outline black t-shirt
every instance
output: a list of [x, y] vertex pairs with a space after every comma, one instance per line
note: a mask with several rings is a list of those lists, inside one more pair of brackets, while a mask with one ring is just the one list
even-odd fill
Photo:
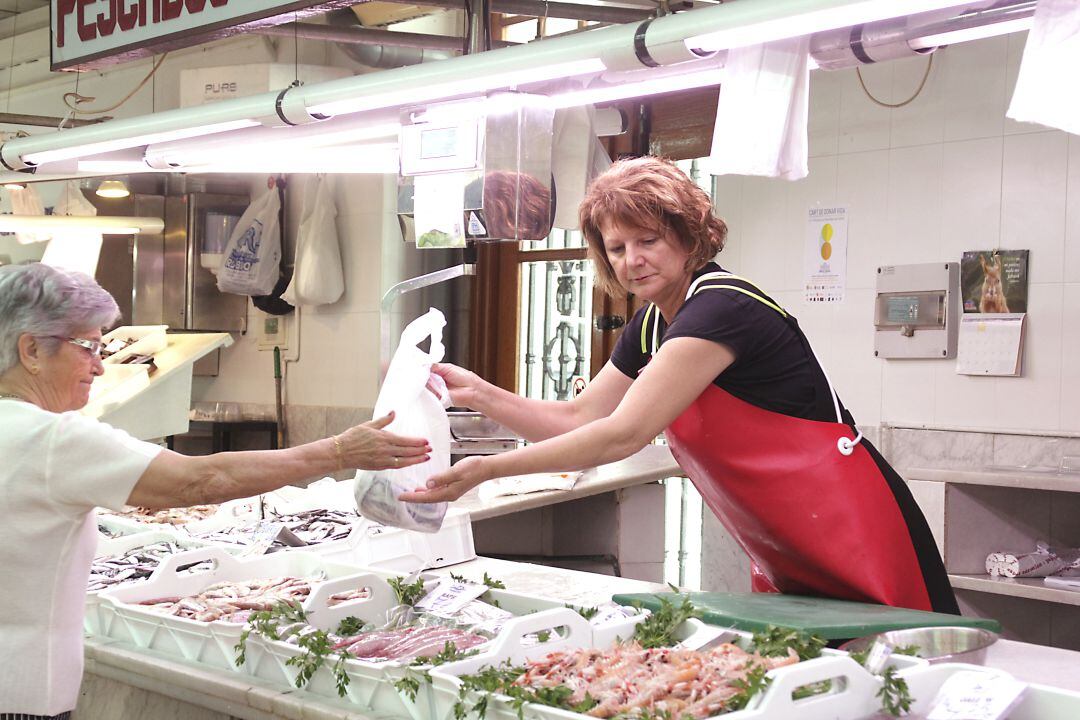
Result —
[[[627, 325], [611, 356], [612, 364], [628, 377], [635, 378], [651, 358], [654, 332], [660, 344], [676, 337], [692, 337], [706, 339], [726, 346], [735, 356], [734, 362], [713, 381], [716, 386], [753, 405], [770, 411], [811, 420], [836, 422], [835, 410], [821, 366], [809, 351], [795, 319], [784, 315], [766, 302], [779, 308], [778, 304], [747, 281], [725, 278], [701, 281], [700, 289], [685, 302], [668, 326], [657, 308], [650, 305], [639, 310]], [[693, 275], [695, 280], [707, 273], [724, 272], [717, 264], [710, 263]], [[740, 289], [721, 289], [716, 285], [733, 285]], [[747, 293], [761, 297], [765, 303]]]

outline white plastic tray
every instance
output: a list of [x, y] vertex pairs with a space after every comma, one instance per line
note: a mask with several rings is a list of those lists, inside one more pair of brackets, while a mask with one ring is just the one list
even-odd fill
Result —
[[168, 344], [166, 333], [168, 325], [159, 325], [155, 326], [122, 326], [111, 331], [102, 338], [103, 345], [116, 338], [132, 339], [136, 341], [120, 351], [104, 359], [103, 363], [107, 366], [111, 364], [119, 364], [132, 355], [152, 355], [165, 349]]
[[[305, 552], [278, 553], [247, 559], [236, 559], [221, 547], [213, 546], [170, 555], [146, 582], [104, 590], [99, 595], [100, 634], [143, 648], [155, 650], [184, 659], [235, 671], [236, 645], [244, 628], [243, 624], [220, 621], [203, 622], [162, 614], [142, 607], [137, 603], [156, 598], [193, 595], [216, 583], [280, 576], [309, 577], [323, 574], [329, 579], [359, 574], [360, 570]], [[214, 569], [180, 574], [178, 569], [208, 558], [215, 561]]]
[[[119, 537], [113, 538], [106, 537], [99, 532], [97, 534], [97, 543], [95, 551], [95, 557], [99, 556], [116, 554], [116, 548], [126, 548], [130, 538], [134, 535], [150, 532], [154, 529], [143, 524], [133, 522], [128, 519], [109, 514], [96, 514], [96, 525], [104, 526], [112, 531], [123, 533]], [[108, 512], [101, 509], [99, 512]]]
[[[137, 548], [163, 541], [173, 542], [185, 549], [192, 549], [212, 546], [211, 543], [193, 538], [179, 536], [173, 532], [152, 530], [147, 532], [140, 532], [113, 539], [100, 539], [94, 558], [108, 557], [122, 555]], [[106, 634], [102, 631], [104, 619], [100, 610], [99, 594], [118, 587], [141, 583], [150, 579], [125, 581], [107, 589], [87, 592], [84, 620], [84, 632], [89, 635]], [[232, 555], [240, 549], [223, 548]]]
[[[820, 657], [770, 671], [771, 683], [767, 691], [753, 699], [747, 709], [722, 715], [723, 720], [852, 720], [868, 717], [880, 709], [880, 700], [875, 696], [882, 682], [842, 651], [825, 649]], [[499, 638], [500, 646], [482, 654], [431, 670], [433, 693], [430, 720], [454, 720], [453, 708], [458, 699], [459, 675], [474, 673], [484, 666], [495, 666], [508, 660], [515, 665], [523, 664], [556, 648], [539, 650], [521, 644], [520, 634]], [[675, 639], [694, 647], [723, 634], [725, 641], [750, 640], [752, 633], [709, 625], [691, 618], [679, 628]], [[591, 643], [567, 647], [609, 647], [617, 641], [632, 636], [634, 626], [643, 620], [647, 613], [612, 622], [590, 629]], [[525, 720], [587, 720], [587, 716], [546, 706], [525, 705]], [[505, 696], [494, 695], [488, 706], [488, 720], [518, 720], [517, 712]], [[801, 687], [831, 680], [833, 690], [828, 693], [792, 700], [792, 692]], [[887, 663], [903, 672], [929, 666], [925, 660], [894, 654]]]
[[[486, 646], [481, 646], [483, 657], [495, 657], [508, 642], [506, 638], [517, 638], [543, 630], [562, 628], [563, 640], [555, 632], [549, 642], [528, 648], [532, 657], [566, 647], [586, 647], [593, 643], [592, 629], [584, 618], [558, 601], [501, 590], [489, 590], [489, 595], [502, 609], [519, 616], [506, 622], [499, 635]], [[394, 684], [409, 673], [418, 678], [427, 666], [410, 669], [411, 660], [376, 663], [353, 658], [345, 663], [345, 671], [350, 680], [345, 696], [352, 705], [362, 707], [377, 715], [408, 717], [414, 720], [430, 720], [433, 702], [431, 685], [421, 681], [415, 700], [397, 692]], [[369, 575], [326, 582], [314, 591], [307, 605], [309, 622], [322, 630], [334, 630], [345, 617], [354, 616], [365, 621], [382, 622], [387, 609], [398, 603], [385, 579], [394, 575], [374, 569]], [[303, 653], [296, 645], [254, 636], [249, 637], [245, 670], [262, 679], [294, 686], [298, 669], [287, 664], [288, 660]], [[325, 667], [314, 674], [305, 689], [319, 696], [333, 700], [339, 698], [332, 674]], [[369, 598], [327, 607], [327, 600], [332, 594], [360, 586], [373, 590]], [[695, 620], [687, 628], [712, 634], [719, 632]], [[442, 578], [435, 578], [425, 584], [430, 592]]]
[[[1080, 692], [1073, 691], [1036, 684], [1028, 684], [1019, 704], [1008, 713], [1007, 720], [1074, 720], [1080, 717]], [[912, 716], [923, 717], [928, 713], [935, 698], [945, 681], [957, 673], [963, 671], [988, 673], [993, 676], [1012, 678], [1008, 673], [975, 665], [953, 663], [915, 667], [899, 673], [908, 683], [910, 693], [914, 699], [911, 710]], [[837, 720], [863, 720], [866, 716], [846, 716]]]

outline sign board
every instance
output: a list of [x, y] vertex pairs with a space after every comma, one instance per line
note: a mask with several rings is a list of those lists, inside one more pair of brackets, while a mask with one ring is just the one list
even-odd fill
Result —
[[87, 70], [196, 45], [242, 33], [257, 27], [280, 24], [354, 4], [344, 0], [50, 0], [51, 70]]
[[807, 302], [819, 302], [834, 303], [843, 301], [846, 285], [846, 271], [848, 210], [846, 206], [821, 207], [815, 206], [808, 209], [804, 259], [804, 297]]

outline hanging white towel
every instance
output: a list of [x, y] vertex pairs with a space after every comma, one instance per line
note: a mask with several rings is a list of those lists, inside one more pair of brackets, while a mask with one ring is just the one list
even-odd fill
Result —
[[[33, 184], [29, 184], [22, 189], [16, 188], [9, 191], [9, 195], [11, 199], [13, 214], [25, 216], [41, 216], [45, 215], [43, 203], [37, 190]], [[16, 232], [16, 240], [21, 244], [27, 244], [48, 241], [52, 235], [48, 232]]]
[[1080, 85], [1076, 80], [1076, 70], [1080, 65], [1080, 3], [1075, 0], [1038, 0], [1022, 58], [1020, 70], [1007, 116], [1018, 121], [1037, 123], [1080, 135]]
[[732, 174], [765, 176], [796, 180], [807, 176], [807, 135], [809, 70], [808, 63], [809, 38], [803, 37], [729, 50], [720, 91], [710, 157], [703, 163], [706, 170], [714, 175]]
[[578, 229], [578, 208], [589, 182], [596, 175], [595, 158], [595, 147], [598, 143], [594, 128], [595, 109], [590, 105], [556, 110], [553, 123], [552, 172], [556, 189], [556, 206], [554, 227], [569, 230]]
[[[51, 239], [45, 249], [41, 263], [70, 271], [78, 271], [93, 276], [95, 273], [103, 241], [100, 231], [77, 229], [59, 231], [53, 231]], [[78, 181], [70, 180], [65, 183], [60, 198], [54, 207], [54, 215], [73, 216], [97, 216], [97, 209], [83, 194]]]

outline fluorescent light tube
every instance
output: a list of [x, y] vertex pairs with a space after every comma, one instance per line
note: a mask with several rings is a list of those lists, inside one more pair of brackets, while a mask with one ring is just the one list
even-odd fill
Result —
[[0, 232], [28, 232], [55, 233], [67, 231], [91, 231], [103, 234], [137, 234], [141, 232], [161, 233], [164, 227], [162, 219], [153, 217], [113, 216], [8, 215], [0, 214]]
[[30, 153], [21, 158], [28, 164], [37, 165], [93, 155], [156, 143], [229, 131], [259, 125], [257, 121], [245, 119], [221, 123], [139, 135], [51, 150]]
[[557, 79], [602, 72], [606, 70], [604, 63], [597, 57], [547, 65], [539, 64], [529, 69], [471, 77], [440, 83], [434, 86], [420, 86], [312, 106], [307, 110], [313, 114], [339, 115], [409, 104], [423, 104], [462, 95], [479, 93]]
[[646, 80], [596, 88], [591, 88], [551, 95], [551, 106], [558, 109], [652, 95], [658, 95], [690, 89], [722, 84], [723, 71], [715, 67], [707, 70], [675, 75], [667, 75]]
[[289, 152], [275, 152], [256, 147], [230, 153], [194, 154], [186, 158], [176, 158], [180, 165], [176, 170], [194, 173], [327, 173], [350, 174], [396, 174], [400, 168], [397, 143], [301, 149]]
[[[687, 48], [698, 51], [714, 51], [756, 45], [778, 40], [809, 35], [817, 32], [949, 8], [971, 6], [972, 2], [958, 2], [954, 0], [800, 0], [787, 3], [791, 9], [781, 17], [772, 17], [768, 7], [776, 3], [753, 3], [731, 14], [732, 27], [687, 38], [685, 42]], [[764, 19], [757, 21], [736, 16], [757, 12], [767, 13]], [[730, 6], [735, 10], [739, 3]]]
[[976, 40], [1017, 32], [1029, 30], [1033, 22], [1033, 15], [1025, 18], [1020, 18], [979, 26], [912, 38], [908, 41], [908, 45], [915, 50], [927, 49]]

